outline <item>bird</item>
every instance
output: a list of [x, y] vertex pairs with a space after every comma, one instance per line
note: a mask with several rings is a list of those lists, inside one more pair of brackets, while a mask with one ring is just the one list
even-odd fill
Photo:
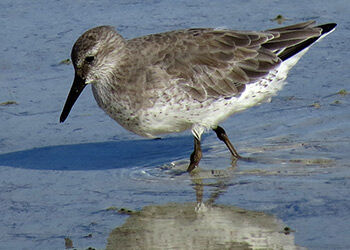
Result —
[[245, 31], [215, 28], [193, 28], [176, 30], [129, 39], [123, 38], [113, 26], [99, 26], [88, 30], [79, 37], [72, 48], [71, 57], [75, 73], [73, 82], [60, 117], [60, 123], [65, 121], [77, 99], [87, 85], [91, 85], [93, 95], [99, 107], [124, 128], [143, 137], [156, 138], [163, 134], [174, 133], [191, 130], [194, 140], [194, 147], [187, 170], [188, 173], [197, 168], [202, 157], [201, 138], [203, 133], [213, 129], [217, 137], [226, 144], [234, 159], [242, 158], [231, 143], [225, 131], [219, 124], [234, 114], [268, 101], [283, 88], [288, 72], [313, 44], [334, 30], [337, 24], [331, 23], [316, 25], [316, 21], [308, 21], [297, 24], [260, 31]]

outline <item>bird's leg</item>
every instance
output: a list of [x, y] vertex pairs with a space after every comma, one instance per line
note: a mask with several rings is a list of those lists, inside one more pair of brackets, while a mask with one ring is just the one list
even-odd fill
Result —
[[214, 129], [213, 129], [217, 135], [218, 138], [225, 143], [230, 152], [231, 152], [232, 156], [236, 158], [237, 159], [242, 157], [237, 153], [237, 152], [228, 138], [228, 137], [225, 131], [222, 127], [218, 126]]
[[190, 172], [195, 169], [196, 165], [197, 167], [202, 157], [202, 153], [200, 144], [200, 140], [196, 137], [194, 137], [194, 150], [192, 154], [191, 153], [190, 161], [190, 165], [188, 167], [187, 172]]

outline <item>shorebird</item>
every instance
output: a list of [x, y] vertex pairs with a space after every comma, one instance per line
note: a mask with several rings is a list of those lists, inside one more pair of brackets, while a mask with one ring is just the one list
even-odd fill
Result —
[[60, 117], [60, 122], [64, 122], [80, 94], [87, 85], [91, 84], [93, 94], [100, 108], [127, 130], [148, 138], [154, 138], [161, 134], [179, 132], [191, 129], [194, 139], [194, 148], [187, 171], [191, 172], [199, 164], [202, 154], [200, 141], [202, 133], [210, 129], [215, 131], [218, 138], [224, 142], [234, 158], [241, 158], [230, 141], [224, 129], [217, 125], [233, 114], [267, 101], [282, 88], [288, 72], [309, 48], [314, 43], [335, 29], [336, 24], [332, 23], [316, 26], [314, 20], [293, 25], [261, 31], [240, 31], [224, 29], [200, 28], [178, 30], [125, 40], [112, 26], [101, 26], [90, 29], [78, 38], [73, 47], [71, 57], [75, 72], [75, 77]]

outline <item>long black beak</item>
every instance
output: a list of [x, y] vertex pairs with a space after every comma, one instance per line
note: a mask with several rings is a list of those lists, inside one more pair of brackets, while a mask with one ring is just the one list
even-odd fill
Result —
[[66, 101], [62, 112], [60, 117], [60, 121], [61, 123], [65, 121], [69, 114], [69, 113], [77, 99], [85, 87], [86, 86], [85, 82], [86, 81], [76, 74], [71, 88]]

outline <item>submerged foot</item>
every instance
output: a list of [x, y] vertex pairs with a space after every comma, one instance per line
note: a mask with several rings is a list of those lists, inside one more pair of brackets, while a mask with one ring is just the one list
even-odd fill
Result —
[[187, 172], [190, 172], [195, 169], [198, 165], [202, 157], [202, 153], [199, 138], [198, 140], [195, 136], [194, 138], [194, 150], [192, 154], [191, 155], [190, 160], [190, 164], [187, 170]]

